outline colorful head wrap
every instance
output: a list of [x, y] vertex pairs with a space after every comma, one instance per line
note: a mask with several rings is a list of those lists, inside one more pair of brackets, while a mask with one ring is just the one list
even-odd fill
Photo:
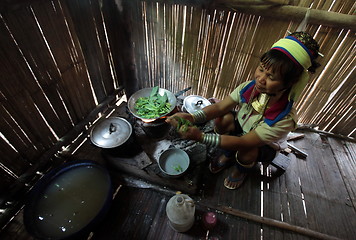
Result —
[[307, 84], [309, 77], [307, 70], [312, 65], [312, 61], [313, 55], [305, 45], [300, 41], [296, 38], [292, 36], [288, 36], [285, 38], [281, 39], [274, 44], [271, 49], [274, 49], [282, 52], [286, 55], [296, 64], [300, 65], [304, 70], [300, 77], [298, 81], [293, 85], [289, 95], [289, 100], [297, 101], [301, 93]]

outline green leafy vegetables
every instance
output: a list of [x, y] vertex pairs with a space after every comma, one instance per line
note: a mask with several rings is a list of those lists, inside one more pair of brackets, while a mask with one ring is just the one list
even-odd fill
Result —
[[149, 97], [144, 97], [138, 98], [135, 104], [135, 108], [137, 111], [137, 115], [138, 115], [143, 118], [148, 119], [157, 118], [161, 116], [170, 112], [171, 105], [168, 101], [168, 97], [166, 93], [165, 92], [163, 96], [158, 93], [159, 87], [157, 86], [152, 89], [152, 90]]
[[178, 122], [177, 127], [177, 131], [182, 130], [180, 131], [185, 132], [189, 129], [187, 128], [194, 125], [190, 122], [190, 121], [180, 117], [176, 116], [173, 118]]
[[179, 165], [175, 165], [174, 167], [173, 165], [174, 170], [178, 172], [183, 172], [183, 168]]

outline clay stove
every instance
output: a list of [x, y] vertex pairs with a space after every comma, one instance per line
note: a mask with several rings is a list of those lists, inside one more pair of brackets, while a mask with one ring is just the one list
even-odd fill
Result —
[[165, 121], [166, 118], [160, 118], [153, 121], [146, 121], [146, 122], [141, 119], [137, 119], [136, 122], [139, 127], [143, 130], [148, 137], [156, 139], [162, 138], [166, 136], [169, 132], [171, 125], [166, 122]]

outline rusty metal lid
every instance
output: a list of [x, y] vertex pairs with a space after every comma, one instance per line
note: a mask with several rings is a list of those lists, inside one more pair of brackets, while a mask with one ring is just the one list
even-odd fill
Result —
[[106, 148], [112, 148], [117, 147], [123, 144], [128, 140], [132, 133], [132, 127], [130, 123], [126, 119], [118, 117], [110, 117], [112, 118], [105, 119], [99, 122], [95, 125], [91, 131], [90, 137], [93, 144], [99, 147]]
[[184, 108], [187, 112], [192, 114], [198, 110], [200, 110], [207, 106], [211, 105], [210, 101], [205, 98], [201, 96], [195, 95], [191, 95], [184, 98], [183, 105]]

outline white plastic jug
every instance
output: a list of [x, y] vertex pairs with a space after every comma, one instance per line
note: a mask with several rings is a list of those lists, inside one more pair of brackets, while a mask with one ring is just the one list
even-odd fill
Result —
[[166, 213], [169, 220], [170, 225], [175, 231], [180, 232], [185, 232], [189, 230], [192, 226], [194, 223], [195, 208], [194, 201], [187, 195], [178, 193], [169, 200], [166, 207]]

